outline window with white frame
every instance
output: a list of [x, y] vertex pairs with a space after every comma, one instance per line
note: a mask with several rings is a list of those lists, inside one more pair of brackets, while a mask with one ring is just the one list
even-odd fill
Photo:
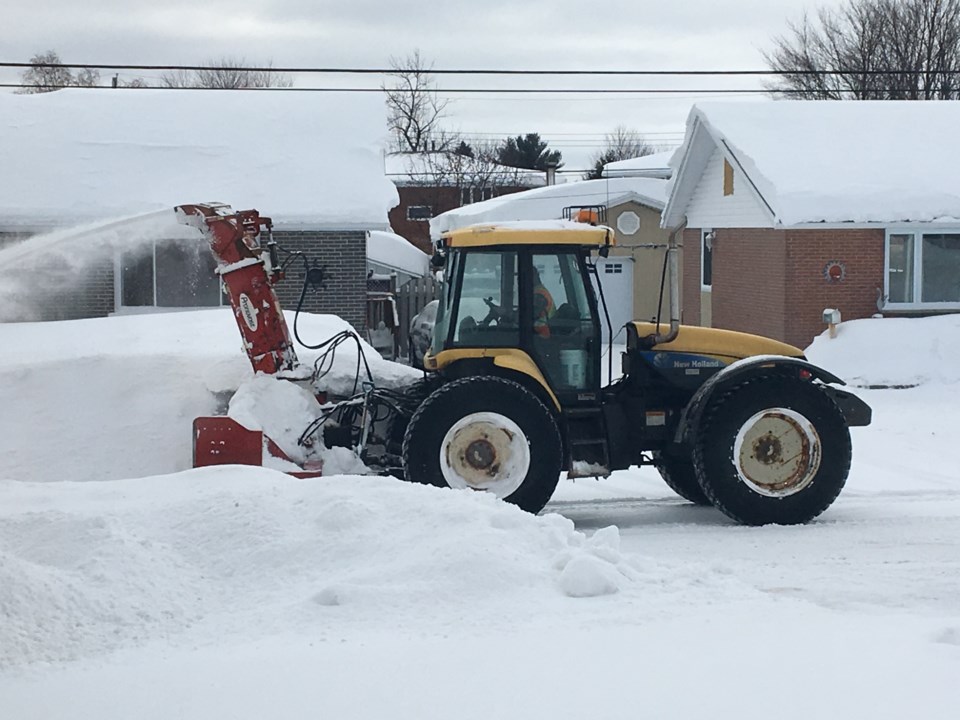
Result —
[[146, 249], [141, 248], [120, 253], [118, 259], [118, 307], [132, 308], [141, 307], [212, 307], [224, 304], [220, 278], [216, 271], [216, 262], [209, 247], [196, 241], [159, 240]]
[[412, 205], [407, 207], [407, 220], [418, 221], [429, 221], [433, 216], [432, 207], [428, 205]]
[[960, 230], [952, 232], [931, 232], [915, 230], [889, 230], [886, 244], [885, 305], [892, 308], [918, 306], [938, 308], [960, 308]]

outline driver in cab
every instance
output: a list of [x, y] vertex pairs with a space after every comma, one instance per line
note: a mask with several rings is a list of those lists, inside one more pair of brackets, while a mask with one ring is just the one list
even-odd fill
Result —
[[551, 294], [542, 283], [539, 271], [535, 266], [533, 272], [534, 285], [533, 298], [534, 332], [542, 338], [550, 338], [549, 320], [553, 315], [556, 308]]

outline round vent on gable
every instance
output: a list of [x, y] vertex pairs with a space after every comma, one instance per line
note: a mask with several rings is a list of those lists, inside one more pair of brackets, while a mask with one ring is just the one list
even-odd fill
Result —
[[634, 235], [640, 228], [640, 218], [634, 211], [627, 211], [620, 214], [617, 220], [616, 226], [618, 231], [624, 235]]

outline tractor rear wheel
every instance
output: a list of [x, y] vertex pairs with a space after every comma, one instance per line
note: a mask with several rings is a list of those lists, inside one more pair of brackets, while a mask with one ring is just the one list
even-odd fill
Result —
[[654, 465], [667, 485], [682, 498], [697, 505], [706, 506], [711, 505], [711, 501], [706, 496], [698, 481], [691, 458], [653, 452], [653, 459]]
[[726, 391], [711, 401], [699, 426], [694, 447], [693, 460], [701, 488], [712, 503], [731, 518], [748, 525], [805, 523], [816, 517], [832, 504], [845, 484], [851, 461], [851, 444], [848, 428], [841, 412], [832, 399], [811, 382], [783, 376], [763, 376], [748, 380]]
[[410, 420], [403, 442], [404, 475], [408, 481], [439, 486], [486, 491], [531, 513], [538, 513], [549, 500], [557, 485], [562, 467], [562, 444], [557, 424], [550, 410], [532, 393], [517, 383], [497, 377], [482, 376], [465, 378], [446, 384], [427, 397]]

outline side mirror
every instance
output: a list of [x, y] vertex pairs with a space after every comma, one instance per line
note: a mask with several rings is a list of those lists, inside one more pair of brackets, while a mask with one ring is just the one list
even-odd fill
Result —
[[431, 257], [430, 266], [432, 270], [436, 271], [441, 270], [445, 267], [446, 261], [446, 254], [442, 253], [438, 251]]

